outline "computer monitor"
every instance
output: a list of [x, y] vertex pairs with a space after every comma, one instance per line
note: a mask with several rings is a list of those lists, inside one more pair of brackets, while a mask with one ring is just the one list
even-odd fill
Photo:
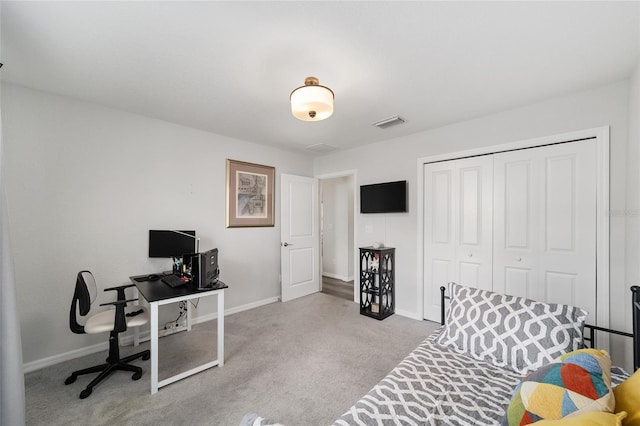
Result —
[[193, 230], [149, 230], [149, 258], [179, 258], [188, 253], [192, 253], [197, 250], [196, 245], [196, 232]]
[[192, 283], [200, 289], [206, 289], [214, 287], [217, 283], [219, 274], [218, 259], [218, 249], [214, 248], [205, 252], [192, 254], [188, 254], [184, 255], [184, 263], [188, 271], [190, 271]]

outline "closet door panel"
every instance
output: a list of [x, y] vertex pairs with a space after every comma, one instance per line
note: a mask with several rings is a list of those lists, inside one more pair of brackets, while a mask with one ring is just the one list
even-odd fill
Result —
[[424, 318], [436, 321], [440, 320], [440, 287], [452, 281], [472, 287], [491, 289], [492, 271], [492, 173], [493, 161], [490, 155], [428, 164], [424, 165], [424, 257]]
[[481, 190], [481, 171], [477, 168], [467, 168], [460, 171], [460, 189], [461, 193], [460, 202], [460, 244], [476, 246], [480, 243], [482, 226], [481, 221], [482, 215], [481, 208], [481, 204], [479, 199]]
[[499, 179], [496, 179], [496, 184], [501, 186], [502, 195], [504, 198], [504, 211], [503, 213], [506, 226], [504, 233], [500, 236], [500, 240], [504, 242], [504, 246], [510, 249], [531, 251], [530, 238], [533, 226], [531, 222], [532, 217], [531, 210], [532, 187], [531, 186], [531, 161], [515, 161], [505, 163], [503, 172]]
[[482, 266], [479, 262], [475, 262], [459, 261], [458, 266], [457, 276], [458, 276], [457, 282], [469, 287], [481, 288], [487, 284], [483, 281], [482, 272]]
[[495, 214], [494, 219], [495, 244], [494, 249], [494, 269], [498, 271], [507, 268], [530, 269], [529, 280], [524, 289], [522, 279], [509, 283], [516, 275], [495, 273], [494, 278], [494, 289], [498, 291], [542, 301], [565, 303], [581, 307], [592, 313], [589, 319], [595, 321], [596, 291], [596, 184], [595, 180], [596, 154], [595, 140], [588, 140], [495, 154], [494, 178], [496, 188], [494, 195]]
[[453, 272], [453, 263], [451, 259], [442, 259], [434, 258], [431, 262], [430, 268], [426, 268], [429, 272], [430, 276], [424, 279], [434, 284], [424, 291], [429, 291], [429, 295], [425, 294], [425, 298], [432, 302], [432, 308], [434, 311], [434, 315], [437, 315], [434, 320], [440, 321], [440, 286], [445, 285], [452, 280]]
[[492, 286], [493, 242], [492, 200], [493, 196], [493, 156], [480, 156], [457, 160], [457, 190], [454, 194], [458, 200], [458, 210], [455, 219], [459, 227], [457, 235], [456, 255], [457, 273], [455, 277], [456, 282], [462, 285], [490, 290]]
[[455, 245], [454, 204], [454, 183], [455, 173], [454, 162], [444, 162], [424, 165], [424, 268], [423, 275], [424, 279], [423, 302], [425, 318], [435, 321], [440, 321], [440, 292], [439, 287], [454, 280]]
[[527, 290], [530, 286], [532, 269], [509, 267], [503, 267], [503, 281], [506, 286], [504, 293], [524, 297], [526, 296]]
[[556, 300], [582, 308], [589, 311], [589, 321], [596, 322], [596, 207], [596, 147], [594, 139], [557, 145], [547, 151], [543, 158], [545, 167], [544, 172], [545, 185], [541, 205], [542, 236], [544, 236], [540, 261], [540, 269], [546, 284], [546, 300]]
[[494, 158], [494, 264], [493, 291], [529, 298], [535, 298], [531, 293], [531, 282], [535, 281], [535, 270], [536, 248], [531, 241], [536, 230], [535, 191], [534, 178], [533, 174], [535, 166], [531, 160], [524, 158], [517, 151], [508, 153], [499, 154], [499, 158]]
[[431, 189], [434, 195], [434, 199], [439, 201], [430, 204], [430, 210], [432, 214], [432, 220], [430, 226], [431, 233], [434, 245], [440, 245], [448, 251], [452, 249], [453, 240], [452, 236], [453, 224], [452, 188], [453, 182], [453, 170], [443, 170], [433, 172], [431, 184]]
[[575, 251], [576, 216], [575, 207], [577, 182], [575, 156], [570, 157], [548, 158], [546, 164], [545, 206], [546, 230], [546, 252], [558, 252]]
[[577, 274], [553, 272], [547, 271], [545, 275], [545, 283], [547, 294], [547, 302], [554, 303], [559, 303], [573, 305], [577, 305], [574, 296], [577, 290], [576, 286], [577, 284]]

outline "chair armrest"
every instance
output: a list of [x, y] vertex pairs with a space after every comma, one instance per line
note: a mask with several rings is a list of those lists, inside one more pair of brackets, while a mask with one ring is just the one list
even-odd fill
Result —
[[105, 288], [104, 291], [110, 291], [114, 290], [117, 291], [117, 299], [120, 300], [126, 300], [125, 289], [131, 287], [135, 286], [133, 285], [135, 284], [126, 284], [124, 285], [111, 287], [109, 288]]
[[121, 300], [110, 302], [103, 303], [98, 306], [117, 305], [125, 305], [129, 302], [138, 301], [139, 299], [137, 298], [135, 299]]
[[[108, 302], [100, 304], [99, 306], [115, 305], [114, 328], [114, 332], [118, 333], [126, 331], [127, 327], [125, 313], [124, 309], [127, 303], [138, 300], [139, 299], [131, 299], [127, 300], [120, 300], [112, 302]], [[124, 288], [120, 290], [124, 293]]]
[[126, 284], [124, 285], [111, 287], [109, 288], [105, 288], [104, 291], [113, 290], [124, 289], [135, 286], [133, 285], [135, 284]]

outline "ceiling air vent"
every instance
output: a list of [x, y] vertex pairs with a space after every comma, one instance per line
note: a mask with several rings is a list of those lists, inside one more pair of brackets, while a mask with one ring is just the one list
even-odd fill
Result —
[[338, 150], [338, 148], [336, 147], [320, 143], [318, 144], [317, 144], [306, 147], [307, 150], [313, 151], [319, 153], [326, 153]]
[[386, 128], [404, 123], [405, 121], [404, 119], [396, 115], [382, 120], [374, 123], [372, 124], [375, 126], [382, 129], [386, 129]]

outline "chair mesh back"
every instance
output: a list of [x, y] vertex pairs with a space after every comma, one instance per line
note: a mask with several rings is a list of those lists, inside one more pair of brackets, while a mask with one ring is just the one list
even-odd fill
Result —
[[93, 303], [97, 296], [97, 286], [94, 277], [90, 271], [83, 271], [80, 273], [89, 294], [90, 298], [90, 302]]
[[71, 305], [69, 321], [71, 331], [78, 334], [84, 333], [84, 326], [79, 323], [77, 317], [78, 312], [81, 316], [85, 316], [89, 313], [91, 305], [97, 296], [97, 287], [93, 275], [88, 271], [80, 271], [77, 276], [75, 289]]

